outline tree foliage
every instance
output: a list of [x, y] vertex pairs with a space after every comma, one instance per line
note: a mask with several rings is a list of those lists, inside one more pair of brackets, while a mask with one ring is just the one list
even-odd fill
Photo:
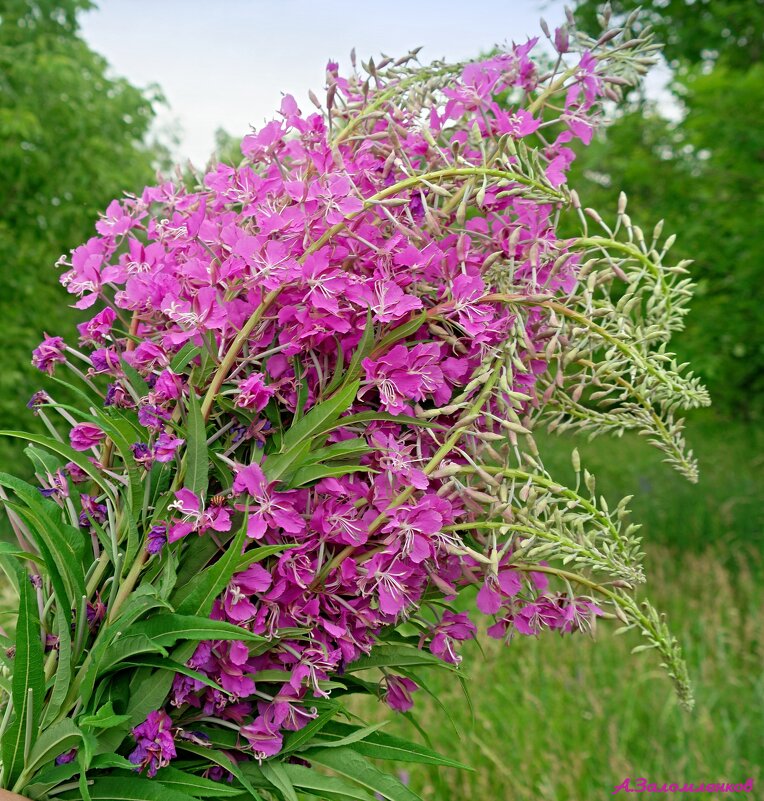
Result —
[[29, 425], [23, 408], [31, 389], [29, 355], [45, 329], [67, 328], [72, 322], [53, 266], [58, 256], [93, 233], [93, 219], [111, 198], [127, 190], [139, 190], [151, 178], [159, 150], [145, 145], [158, 94], [141, 90], [110, 74], [107, 62], [87, 45], [78, 33], [77, 14], [93, 6], [88, 0], [5, 0], [0, 16], [0, 256], [2, 283], [0, 306], [4, 338], [4, 369], [0, 375], [0, 416], [6, 424]]
[[[665, 44], [665, 54], [668, 61], [691, 63], [719, 59], [735, 69], [745, 69], [753, 62], [761, 61], [764, 56], [764, 0], [640, 0], [614, 0], [610, 4], [616, 16], [626, 15], [638, 7], [642, 9], [641, 22], [652, 26], [658, 39]], [[602, 9], [600, 0], [582, 0], [577, 4], [576, 17], [583, 30], [591, 31], [599, 28], [598, 16]]]

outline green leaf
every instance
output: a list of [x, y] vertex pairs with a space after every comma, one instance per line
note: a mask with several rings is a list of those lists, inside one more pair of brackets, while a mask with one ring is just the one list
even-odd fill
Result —
[[435, 423], [417, 418], [412, 416], [400, 414], [396, 415], [384, 412], [369, 411], [350, 415], [329, 421], [317, 432], [317, 435], [325, 435], [336, 429], [368, 422], [379, 421], [395, 422], [401, 425], [429, 428], [437, 427]]
[[39, 566], [44, 566], [45, 564], [44, 560], [35, 554], [29, 553], [18, 546], [4, 541], [0, 541], [0, 556], [8, 556], [30, 561]]
[[372, 451], [367, 442], [364, 438], [358, 437], [337, 442], [325, 447], [317, 449], [311, 452], [309, 460], [315, 463], [324, 462], [336, 459], [342, 459], [366, 454]]
[[344, 379], [344, 383], [347, 384], [355, 379], [360, 372], [360, 369], [362, 360], [370, 355], [372, 351], [374, 342], [374, 332], [372, 312], [371, 307], [368, 307], [366, 321], [362, 337], [352, 356], [351, 361]]
[[252, 642], [265, 642], [265, 638], [255, 635], [240, 627], [223, 621], [218, 621], [198, 616], [174, 614], [159, 614], [139, 623], [133, 625], [130, 630], [131, 635], [139, 634], [147, 636], [151, 641], [163, 646], [169, 646], [183, 640], [193, 641], [210, 640], [238, 640]]
[[180, 770], [171, 766], [159, 770], [154, 778], [167, 788], [181, 791], [193, 796], [206, 799], [236, 796], [241, 794], [241, 790], [226, 783], [215, 781]]
[[26, 767], [29, 774], [49, 761], [72, 749], [82, 738], [82, 733], [72, 720], [65, 718], [47, 729], [36, 739], [30, 753]]
[[288, 801], [298, 801], [294, 786], [283, 766], [280, 762], [271, 760], [263, 762], [260, 766], [261, 771], [265, 777], [283, 796]]
[[255, 801], [262, 801], [262, 798], [243, 771], [247, 769], [248, 765], [244, 763], [241, 768], [236, 764], [223, 752], [216, 749], [212, 749], [195, 745], [184, 741], [178, 741], [176, 745], [180, 749], [197, 755], [206, 761], [213, 762], [232, 774], [245, 789]]
[[331, 722], [334, 717], [338, 714], [341, 708], [340, 704], [331, 701], [324, 710], [319, 712], [319, 716], [310, 721], [298, 731], [287, 734], [284, 738], [284, 746], [281, 751], [282, 754], [288, 754], [298, 750], [303, 747], [307, 747], [314, 735], [320, 731]]
[[114, 488], [104, 479], [99, 470], [97, 470], [86, 455], [53, 438], [22, 431], [0, 430], [0, 436], [5, 436], [20, 439], [40, 445], [61, 456], [68, 461], [74, 462], [116, 503]]
[[3, 766], [3, 776], [6, 787], [13, 787], [26, 765], [28, 755], [25, 751], [25, 743], [37, 736], [45, 695], [45, 685], [41, 631], [36, 595], [25, 571], [18, 570], [19, 595], [19, 610], [16, 631], [16, 652], [13, 664], [12, 687], [12, 698], [15, 718], [3, 736], [1, 747]]
[[221, 557], [213, 564], [203, 571], [190, 582], [180, 598], [176, 599], [176, 609], [179, 614], [197, 616], [206, 616], [210, 614], [214, 601], [228, 583], [233, 575], [237, 570], [246, 536], [247, 526], [247, 514], [239, 531]]
[[351, 726], [346, 735], [334, 740], [326, 741], [323, 740], [310, 743], [310, 747], [323, 748], [339, 747], [352, 744], [357, 742], [363, 740], [379, 729], [389, 724], [389, 719], [381, 722], [363, 727], [357, 727]]
[[295, 488], [329, 477], [338, 477], [354, 473], [362, 472], [367, 473], [374, 472], [371, 467], [354, 464], [312, 464], [297, 469], [293, 475], [285, 482], [288, 487]]
[[360, 381], [353, 381], [336, 392], [333, 396], [319, 404], [315, 405], [296, 425], [291, 426], [284, 436], [283, 451], [305, 440], [310, 440], [331, 420], [335, 420], [351, 406], [357, 395], [360, 385]]
[[182, 372], [188, 363], [202, 353], [204, 347], [195, 345], [191, 342], [187, 342], [173, 358], [170, 364], [170, 370], [175, 374]]
[[393, 776], [378, 769], [364, 757], [352, 749], [346, 747], [334, 749], [321, 749], [303, 752], [304, 756], [313, 763], [321, 765], [347, 778], [380, 795], [388, 801], [421, 801], [420, 797], [414, 793]]
[[[176, 789], [172, 789], [156, 780], [144, 778], [132, 773], [127, 773], [106, 777], [97, 777], [89, 787], [90, 794], [92, 801], [195, 801], [193, 797]], [[79, 795], [67, 793], [55, 796], [62, 799], [80, 799]]]
[[236, 572], [241, 572], [254, 563], [259, 562], [270, 556], [279, 554], [288, 549], [297, 547], [297, 544], [280, 544], [276, 545], [261, 545], [251, 549], [243, 553], [237, 565]]
[[291, 447], [291, 448], [283, 453], [277, 453], [266, 456], [265, 461], [262, 466], [265, 474], [270, 480], [275, 481], [287, 476], [303, 464], [310, 451], [312, 442], [308, 438]]
[[45, 562], [62, 610], [69, 610], [85, 592], [85, 579], [82, 564], [84, 545], [82, 533], [61, 521], [61, 509], [53, 502], [42, 496], [37, 489], [24, 481], [5, 473], [0, 473], [0, 485], [10, 489], [25, 505], [25, 511], [16, 505], [12, 506], [18, 513], [23, 514], [35, 531], [37, 545]]
[[121, 369], [130, 386], [135, 392], [137, 396], [144, 397], [150, 392], [150, 388], [146, 381], [135, 368], [134, 369], [123, 357], [121, 360]]
[[110, 701], [103, 706], [93, 715], [88, 715], [80, 718], [78, 722], [83, 727], [87, 726], [99, 729], [109, 728], [120, 725], [129, 721], [129, 716], [116, 714], [113, 709], [112, 703]]
[[230, 695], [230, 693], [224, 689], [217, 683], [204, 674], [190, 668], [183, 663], [167, 658], [160, 658], [149, 655], [145, 655], [137, 658], [123, 661], [120, 666], [127, 667], [153, 667], [163, 671], [169, 671], [187, 676], [208, 686], [226, 695]]
[[428, 652], [408, 645], [383, 643], [374, 647], [370, 654], [363, 656], [346, 667], [346, 672], [355, 672], [372, 668], [423, 665], [430, 665], [449, 670], [455, 670], [455, 668]]
[[167, 651], [160, 645], [154, 642], [145, 635], [131, 633], [114, 640], [110, 643], [101, 657], [97, 662], [97, 676], [114, 669], [120, 669], [122, 663], [138, 654], [153, 653], [159, 653], [163, 656], [167, 656]]
[[374, 353], [377, 354], [384, 352], [390, 345], [394, 344], [402, 339], [408, 338], [417, 332], [427, 321], [427, 312], [422, 312], [389, 332], [378, 344], [374, 349]]
[[324, 394], [329, 395], [333, 393], [342, 383], [344, 376], [344, 353], [340, 339], [335, 336], [334, 340], [337, 351], [336, 368], [330, 383], [325, 387]]
[[[473, 771], [469, 766], [444, 756], [431, 749], [417, 743], [383, 732], [377, 732], [369, 734], [354, 744], [353, 748], [356, 752], [373, 759], [388, 760], [411, 763], [427, 764]], [[324, 736], [336, 736], [342, 738], [347, 737], [356, 727], [345, 723], [334, 721], [325, 728]]]
[[56, 632], [59, 639], [57, 653], [57, 663], [54, 675], [53, 685], [43, 718], [43, 726], [47, 725], [56, 718], [68, 693], [72, 676], [72, 651], [71, 630], [67, 617], [61, 609], [57, 609], [55, 615]]
[[200, 497], [205, 497], [208, 484], [208, 469], [209, 465], [206, 440], [207, 439], [206, 428], [199, 401], [194, 391], [190, 391], [188, 395], [188, 410], [186, 455], [186, 467], [184, 479], [184, 487], [190, 490]]
[[334, 801], [374, 801], [375, 796], [355, 784], [338, 777], [326, 775], [299, 764], [285, 764], [284, 769], [295, 787], [323, 799], [330, 799]]

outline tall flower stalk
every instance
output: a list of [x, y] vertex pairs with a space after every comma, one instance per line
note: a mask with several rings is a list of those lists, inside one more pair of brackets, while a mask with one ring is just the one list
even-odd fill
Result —
[[[19, 543], [0, 552], [20, 599], [15, 645], [9, 640], [0, 692], [3, 786], [39, 798], [110, 798], [129, 777], [136, 798], [219, 796], [296, 798], [295, 793], [366, 798], [353, 782], [395, 801], [415, 796], [366, 757], [458, 765], [451, 759], [361, 725], [342, 723], [348, 693], [374, 693], [400, 712], [413, 707], [422, 667], [458, 668], [459, 643], [476, 635], [476, 625], [453, 601], [471, 591], [495, 638], [590, 631], [597, 617], [618, 619], [658, 650], [687, 707], [693, 700], [678, 646], [659, 615], [633, 595], [643, 576], [641, 544], [623, 501], [611, 510], [574, 452], [575, 486], [566, 487], [546, 471], [534, 437], [540, 428], [643, 433], [692, 481], [697, 473], [675, 412], [709, 402], [704, 388], [665, 350], [670, 334], [680, 328], [690, 291], [684, 264], [672, 265], [659, 226], [649, 240], [619, 205], [612, 228], [565, 183], [574, 140], [587, 144], [604, 117], [603, 103], [641, 79], [657, 48], [646, 31], [636, 37], [628, 24], [593, 41], [561, 29], [554, 34], [557, 62], [547, 71], [533, 58], [536, 39], [471, 64], [419, 66], [415, 55], [358, 66], [347, 77], [328, 64], [326, 100], [306, 116], [287, 95], [276, 119], [243, 139], [241, 165], [214, 164], [192, 184], [180, 176], [111, 204], [96, 226], [97, 234], [62, 261], [64, 287], [96, 315], [79, 325], [79, 343], [46, 336], [33, 361], [53, 379], [31, 402], [51, 435], [5, 434], [26, 439], [41, 489], [2, 473], [3, 499]], [[562, 219], [581, 220], [580, 236], [560, 237]], [[75, 404], [56, 402], [58, 384], [67, 384]]]

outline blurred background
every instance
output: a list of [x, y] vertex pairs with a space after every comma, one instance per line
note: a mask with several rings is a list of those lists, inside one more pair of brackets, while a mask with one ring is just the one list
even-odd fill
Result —
[[[587, 206], [614, 213], [619, 190], [627, 191], [632, 219], [645, 228], [664, 218], [667, 230], [677, 232], [676, 258], [692, 258], [697, 292], [686, 330], [675, 339], [675, 349], [708, 381], [714, 408], [690, 415], [687, 432], [702, 465], [699, 485], [684, 484], [638, 439], [577, 443], [559, 436], [544, 440], [544, 459], [562, 479], [571, 476], [570, 453], [575, 443], [609, 501], [633, 493], [634, 520], [643, 524], [651, 597], [668, 613], [697, 685], [697, 709], [683, 714], [651, 653], [629, 656], [636, 642], [600, 628], [596, 639], [522, 638], [506, 650], [484, 640], [465, 654], [469, 698], [435, 675], [420, 701], [416, 718], [434, 746], [474, 765], [475, 773], [419, 769], [408, 780], [426, 799], [487, 798], [544, 801], [592, 801], [608, 794], [628, 776], [658, 783], [764, 781], [764, 592], [762, 588], [764, 509], [764, 152], [764, 0], [645, 0], [640, 4], [665, 46], [663, 61], [645, 86], [614, 110], [615, 122], [578, 156], [571, 180]], [[57, 279], [55, 259], [93, 234], [96, 215], [124, 191], [137, 191], [177, 163], [202, 168], [212, 155], [234, 158], [238, 138], [270, 116], [284, 90], [306, 107], [308, 88], [320, 90], [329, 57], [347, 65], [352, 46], [363, 56], [402, 53], [423, 44], [422, 59], [476, 57], [498, 43], [537, 35], [540, 14], [554, 27], [565, 22], [562, 2], [516, 1], [389, 0], [377, 6], [346, 2], [227, 0], [0, 0], [0, 321], [4, 346], [0, 374], [0, 427], [28, 429], [36, 424], [25, 404], [40, 381], [28, 361], [43, 333], [70, 335], [77, 317]], [[598, 2], [579, 0], [574, 9], [580, 26], [596, 33]], [[0, 470], [20, 470], [20, 453], [7, 441], [0, 441]], [[616, 18], [637, 5], [619, 0], [612, 4]], [[403, 717], [392, 724], [416, 734]]]

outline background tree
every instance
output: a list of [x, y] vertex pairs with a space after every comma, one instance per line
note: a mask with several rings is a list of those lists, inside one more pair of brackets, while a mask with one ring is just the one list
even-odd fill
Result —
[[[695, 259], [692, 276], [700, 284], [685, 331], [675, 342], [680, 355], [692, 361], [708, 382], [717, 408], [750, 416], [762, 413], [764, 401], [764, 241], [755, 224], [764, 211], [764, 133], [758, 120], [764, 104], [764, 1], [758, 0], [695, 0], [651, 0], [641, 3], [661, 40], [667, 42], [665, 54], [673, 72], [671, 90], [682, 115], [678, 121], [667, 119], [664, 108], [644, 98], [632, 96], [620, 112], [620, 120], [579, 157], [573, 179], [589, 178], [583, 201], [595, 207], [614, 206], [621, 187], [629, 196], [632, 215], [646, 224], [664, 217], [670, 230], [678, 231], [677, 256]], [[581, 28], [596, 32], [599, 2], [583, 0], [575, 12]], [[614, 14], [627, 14], [639, 4], [621, 1], [612, 3]]]
[[[107, 62], [90, 48], [79, 35], [77, 16], [93, 5], [87, 0], [5, 0], [0, 15], [0, 244], [0, 317], [3, 327], [4, 352], [0, 383], [0, 419], [3, 427], [25, 427], [30, 424], [24, 406], [33, 385], [30, 352], [46, 329], [52, 333], [67, 330], [73, 325], [74, 315], [68, 314], [64, 291], [58, 286], [55, 259], [91, 235], [97, 214], [111, 199], [126, 190], [138, 191], [151, 179], [162, 150], [146, 143], [158, 96], [157, 90], [143, 91], [110, 74]], [[8, 456], [8, 443], [0, 441], [0, 456]]]

